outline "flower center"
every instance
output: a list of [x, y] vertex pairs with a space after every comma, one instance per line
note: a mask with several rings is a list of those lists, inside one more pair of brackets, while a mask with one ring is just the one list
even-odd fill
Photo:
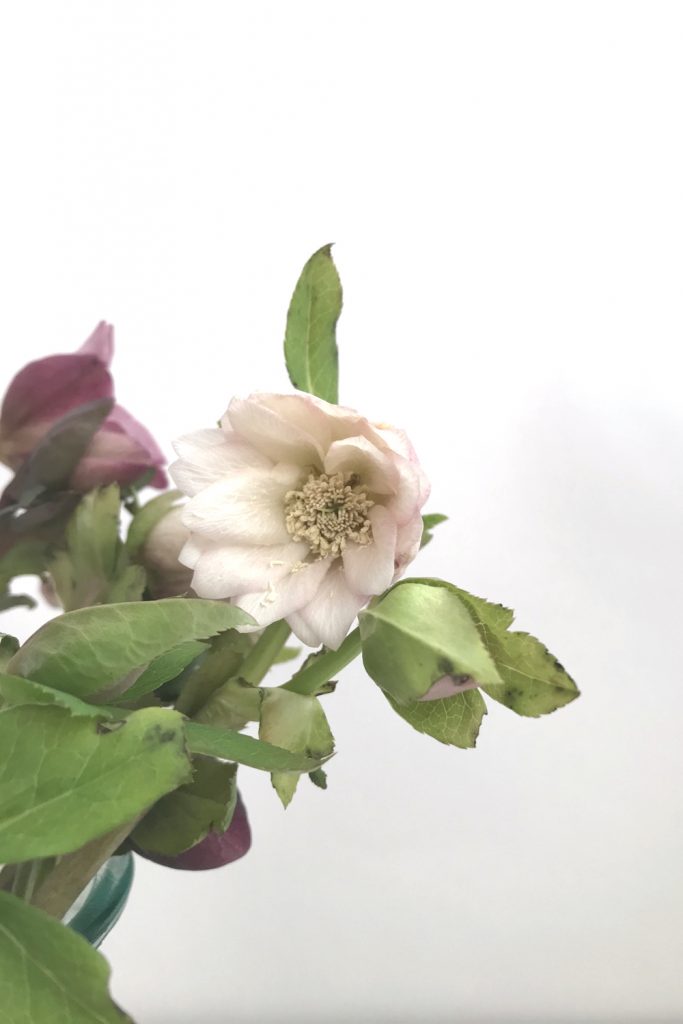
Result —
[[301, 490], [291, 490], [285, 496], [285, 519], [287, 530], [294, 541], [305, 541], [309, 544], [311, 552], [322, 558], [335, 557], [341, 554], [348, 540], [364, 545], [372, 541], [371, 524], [367, 514], [374, 503], [362, 489], [357, 474], [339, 473], [333, 475], [311, 473]]

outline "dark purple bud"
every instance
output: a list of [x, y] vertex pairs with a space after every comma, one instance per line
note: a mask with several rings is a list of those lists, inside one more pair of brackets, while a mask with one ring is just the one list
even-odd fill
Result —
[[161, 855], [144, 851], [136, 847], [136, 852], [148, 859], [163, 866], [189, 871], [208, 870], [224, 866], [239, 859], [247, 853], [251, 845], [251, 833], [245, 807], [238, 792], [237, 800], [232, 820], [226, 832], [221, 834], [211, 833], [190, 849], [174, 857], [165, 857]]

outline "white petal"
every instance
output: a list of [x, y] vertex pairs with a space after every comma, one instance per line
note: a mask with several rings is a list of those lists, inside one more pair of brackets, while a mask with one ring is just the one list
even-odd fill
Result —
[[304, 644], [311, 647], [316, 647], [320, 646], [320, 642], [315, 632], [311, 627], [307, 625], [302, 615], [297, 612], [290, 612], [287, 617], [287, 622], [290, 627], [297, 638]]
[[217, 428], [200, 430], [183, 436], [173, 443], [179, 458], [168, 469], [177, 486], [190, 496], [194, 496], [207, 486], [236, 472], [240, 472], [250, 468], [269, 468], [273, 463], [246, 442], [233, 435], [228, 437], [223, 430]]
[[331, 423], [329, 414], [324, 407], [329, 403], [322, 403], [313, 396], [305, 394], [278, 394], [258, 392], [249, 396], [249, 400], [253, 400], [288, 423], [292, 424], [314, 441], [322, 452], [328, 448], [332, 440]]
[[179, 554], [178, 559], [181, 564], [189, 568], [193, 569], [206, 548], [206, 541], [198, 535], [194, 535], [189, 537]]
[[420, 548], [423, 531], [423, 521], [419, 512], [406, 523], [398, 528], [396, 546], [396, 568], [395, 579], [400, 577], [409, 563], [414, 559]]
[[392, 512], [398, 524], [402, 524], [413, 518], [425, 502], [428, 491], [424, 495], [423, 482], [423, 475], [416, 465], [396, 455], [395, 462], [399, 477], [399, 482], [396, 495], [386, 502], [386, 507]]
[[291, 572], [268, 590], [242, 595], [234, 600], [234, 604], [251, 614], [260, 626], [264, 626], [283, 618], [287, 618], [290, 613], [299, 611], [310, 602], [330, 566], [330, 561], [321, 559], [307, 564], [297, 571]]
[[263, 547], [259, 546], [246, 547], [213, 543], [203, 553], [196, 563], [192, 586], [196, 594], [201, 598], [223, 599], [257, 591], [268, 591], [292, 570], [293, 566], [303, 560], [308, 553], [308, 544], [291, 542], [287, 544]]
[[385, 508], [376, 504], [370, 509], [368, 516], [371, 522], [373, 541], [365, 546], [348, 542], [342, 556], [344, 572], [349, 587], [355, 592], [370, 595], [380, 594], [389, 587], [394, 577], [397, 529], [395, 520]]
[[325, 456], [324, 465], [325, 472], [332, 474], [339, 472], [354, 472], [358, 474], [363, 485], [377, 494], [393, 494], [398, 491], [399, 473], [391, 458], [364, 437], [357, 436], [334, 442]]
[[260, 401], [258, 394], [245, 399], [232, 399], [223, 422], [227, 419], [235, 433], [273, 460], [294, 463], [303, 466], [314, 466], [321, 468], [323, 449], [313, 435], [271, 409]]
[[278, 473], [258, 469], [240, 473], [212, 484], [190, 500], [184, 508], [182, 521], [188, 529], [214, 539], [239, 544], [273, 545], [287, 543], [290, 538], [285, 524], [284, 501], [287, 491], [298, 486], [303, 475], [297, 467], [277, 467]]
[[323, 644], [334, 651], [338, 648], [346, 636], [359, 610], [367, 603], [368, 597], [354, 593], [347, 584], [341, 566], [337, 565], [325, 577], [315, 595], [300, 612], [300, 617], [311, 632], [310, 636], [315, 637], [317, 644]]

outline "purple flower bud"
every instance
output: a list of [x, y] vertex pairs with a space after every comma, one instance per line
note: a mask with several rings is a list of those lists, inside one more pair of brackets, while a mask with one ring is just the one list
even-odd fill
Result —
[[[29, 363], [14, 377], [7, 391], [0, 412], [0, 460], [16, 471], [31, 452], [61, 417], [79, 407], [100, 399], [114, 398], [114, 387], [109, 367], [113, 354], [113, 327], [101, 321], [79, 351], [71, 354], [49, 356]], [[129, 484], [153, 469], [152, 487], [166, 487], [166, 478], [162, 468], [166, 460], [149, 432], [123, 408], [117, 404], [97, 432], [70, 481], [71, 487], [83, 491], [110, 483]]]
[[239, 859], [247, 853], [251, 845], [251, 833], [245, 807], [238, 792], [234, 813], [228, 829], [222, 834], [210, 833], [192, 848], [174, 857], [168, 857], [136, 848], [136, 852], [148, 859], [163, 866], [190, 871], [214, 869], [228, 864]]

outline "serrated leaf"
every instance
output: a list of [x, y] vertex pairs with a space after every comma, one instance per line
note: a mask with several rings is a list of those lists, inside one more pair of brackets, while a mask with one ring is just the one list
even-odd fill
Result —
[[156, 601], [106, 605], [69, 612], [50, 621], [33, 634], [6, 666], [9, 673], [30, 678], [81, 697], [101, 692], [180, 644], [190, 641], [205, 639], [240, 624], [253, 624], [251, 617], [237, 608], [224, 602], [171, 598]]
[[94, 716], [100, 720], [125, 717], [126, 712], [107, 706], [99, 706], [87, 703], [74, 696], [25, 678], [0, 673], [0, 706], [39, 705], [55, 705], [66, 709], [73, 715], [90, 717]]
[[340, 280], [331, 255], [331, 245], [326, 245], [313, 254], [304, 266], [292, 296], [288, 312], [284, 347], [286, 364], [290, 379], [295, 388], [307, 392], [332, 403], [338, 403], [338, 354], [336, 342], [336, 324], [342, 308], [342, 292]]
[[445, 744], [452, 745], [462, 748], [471, 748], [475, 746], [483, 716], [487, 713], [486, 704], [478, 691], [474, 689], [442, 699], [426, 701], [418, 701], [405, 705], [399, 704], [385, 693], [390, 704], [396, 712], [418, 731], [428, 735]]
[[564, 668], [539, 640], [524, 632], [507, 632], [514, 616], [510, 610], [453, 587], [468, 608], [483, 641], [496, 664], [501, 680], [499, 684], [490, 683], [481, 687], [487, 695], [523, 716], [536, 717], [549, 713], [567, 704], [579, 696], [579, 689]]
[[408, 580], [398, 584], [359, 615], [363, 661], [368, 675], [398, 703], [410, 704], [424, 696], [434, 683], [445, 676], [468, 677], [480, 684], [501, 682], [496, 667], [483, 642], [465, 605], [453, 591], [424, 580]]
[[330, 758], [325, 757], [318, 759], [295, 753], [236, 731], [231, 731], [189, 721], [186, 725], [186, 734], [188, 747], [191, 752], [224, 759], [268, 772], [278, 771], [287, 772], [310, 772]]
[[211, 832], [220, 834], [224, 833], [230, 824], [237, 799], [236, 776], [237, 765], [197, 756], [193, 763], [193, 780], [180, 787], [157, 802], [136, 827], [131, 836], [134, 843], [145, 851], [168, 856], [175, 856], [191, 848]]
[[12, 895], [0, 891], [0, 1017], [5, 1024], [132, 1024], [131, 1019], [113, 1003], [108, 990], [110, 970], [106, 960], [79, 935], [50, 916]]
[[67, 853], [136, 816], [162, 796], [191, 779], [190, 764], [185, 747], [182, 715], [170, 710], [150, 708], [132, 712], [124, 722], [102, 723], [93, 718], [73, 717], [68, 710], [55, 706], [18, 706], [0, 710], [0, 746], [6, 758], [0, 767], [0, 862], [13, 863], [29, 859]]
[[423, 532], [420, 547], [422, 548], [428, 544], [433, 538], [433, 531], [436, 526], [448, 520], [448, 516], [436, 513], [428, 514], [422, 516], [423, 524]]
[[[264, 690], [259, 729], [259, 735], [261, 739], [296, 753], [304, 754], [320, 761], [332, 755], [334, 748], [334, 739], [321, 704], [316, 697], [302, 695], [279, 688]], [[288, 806], [297, 787], [300, 776], [291, 773], [273, 772], [271, 779], [274, 787], [284, 806]]]
[[150, 532], [182, 497], [182, 493], [177, 490], [171, 490], [159, 495], [148, 502], [135, 513], [129, 525], [126, 541], [126, 547], [131, 558], [135, 559], [139, 554]]

